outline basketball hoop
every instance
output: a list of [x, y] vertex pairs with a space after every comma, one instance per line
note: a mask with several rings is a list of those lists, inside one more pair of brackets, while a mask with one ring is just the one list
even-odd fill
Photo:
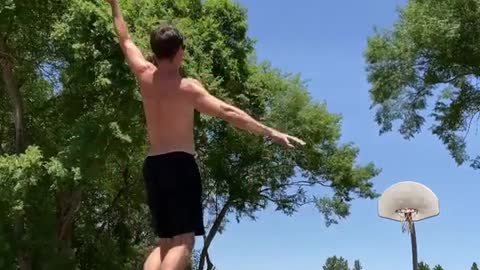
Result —
[[380, 217], [397, 221], [401, 223], [403, 233], [408, 232], [411, 238], [412, 254], [412, 262], [413, 270], [418, 270], [417, 246], [415, 222], [436, 216], [440, 213], [438, 197], [429, 188], [419, 183], [408, 181], [395, 184], [387, 189], [382, 195], [379, 200], [378, 207], [378, 212]]
[[419, 212], [415, 209], [411, 208], [401, 208], [403, 209], [398, 209], [395, 211], [400, 217], [400, 222], [402, 226], [402, 231], [403, 233], [407, 232], [411, 233], [412, 232], [414, 219], [416, 215]]

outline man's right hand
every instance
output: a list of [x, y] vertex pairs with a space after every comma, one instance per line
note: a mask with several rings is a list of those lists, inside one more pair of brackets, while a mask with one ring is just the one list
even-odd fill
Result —
[[269, 138], [276, 143], [277, 143], [287, 148], [294, 149], [296, 144], [302, 146], [306, 144], [305, 142], [300, 139], [278, 131], [273, 131], [269, 136]]

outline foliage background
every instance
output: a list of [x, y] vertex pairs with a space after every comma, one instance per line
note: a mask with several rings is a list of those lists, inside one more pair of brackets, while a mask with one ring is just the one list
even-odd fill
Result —
[[[0, 269], [139, 269], [145, 256], [155, 240], [149, 228], [148, 212], [145, 206], [141, 170], [146, 146], [142, 106], [136, 83], [127, 68], [113, 32], [108, 6], [101, 1], [87, 0], [61, 1], [57, 0], [33, 1], [7, 0], [0, 10], [0, 60], [2, 75], [0, 86], [0, 221]], [[299, 76], [282, 73], [267, 63], [259, 63], [255, 60], [254, 41], [247, 36], [246, 10], [228, 0], [195, 1], [149, 0], [139, 1], [127, 0], [120, 3], [135, 40], [148, 54], [147, 37], [153, 26], [167, 21], [176, 25], [187, 35], [188, 54], [183, 69], [184, 75], [199, 78], [213, 94], [244, 109], [258, 119], [307, 140], [308, 146], [298, 151], [288, 152], [260, 138], [243, 133], [215, 119], [196, 115], [196, 144], [205, 187], [204, 201], [208, 230], [203, 249], [199, 251], [196, 267], [213, 266], [207, 259], [208, 248], [217, 233], [223, 232], [229, 219], [256, 218], [257, 213], [273, 203], [281, 213], [292, 214], [302, 205], [315, 204], [329, 226], [348, 216], [351, 201], [356, 198], [376, 198], [371, 179], [380, 172], [372, 164], [356, 165], [358, 150], [353, 144], [339, 144], [341, 116], [328, 113], [324, 104], [313, 101]], [[316, 186], [328, 189], [330, 196], [320, 196], [312, 191]]]

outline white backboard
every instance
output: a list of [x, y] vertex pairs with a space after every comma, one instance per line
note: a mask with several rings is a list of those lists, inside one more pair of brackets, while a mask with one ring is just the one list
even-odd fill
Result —
[[406, 181], [404, 182], [400, 182], [389, 187], [381, 196], [378, 203], [378, 213], [380, 217], [400, 221], [402, 220], [402, 216], [396, 212], [399, 209], [403, 209], [407, 208], [416, 209], [417, 213], [413, 217], [413, 221], [417, 221], [438, 215], [440, 211], [439, 208], [439, 201], [436, 195], [429, 188], [422, 184], [410, 181]]

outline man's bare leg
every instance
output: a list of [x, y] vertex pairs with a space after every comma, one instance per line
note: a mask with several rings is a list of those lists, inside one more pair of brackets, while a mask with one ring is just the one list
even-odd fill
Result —
[[192, 251], [194, 246], [195, 238], [194, 233], [187, 233], [189, 234], [184, 234], [173, 237], [172, 239], [166, 240], [169, 244], [169, 249], [162, 261], [161, 265], [160, 270], [185, 270], [191, 258]]
[[160, 241], [158, 245], [149, 255], [146, 260], [144, 264], [143, 270], [160, 270], [161, 264], [165, 257], [170, 247], [168, 242], [166, 241]]

